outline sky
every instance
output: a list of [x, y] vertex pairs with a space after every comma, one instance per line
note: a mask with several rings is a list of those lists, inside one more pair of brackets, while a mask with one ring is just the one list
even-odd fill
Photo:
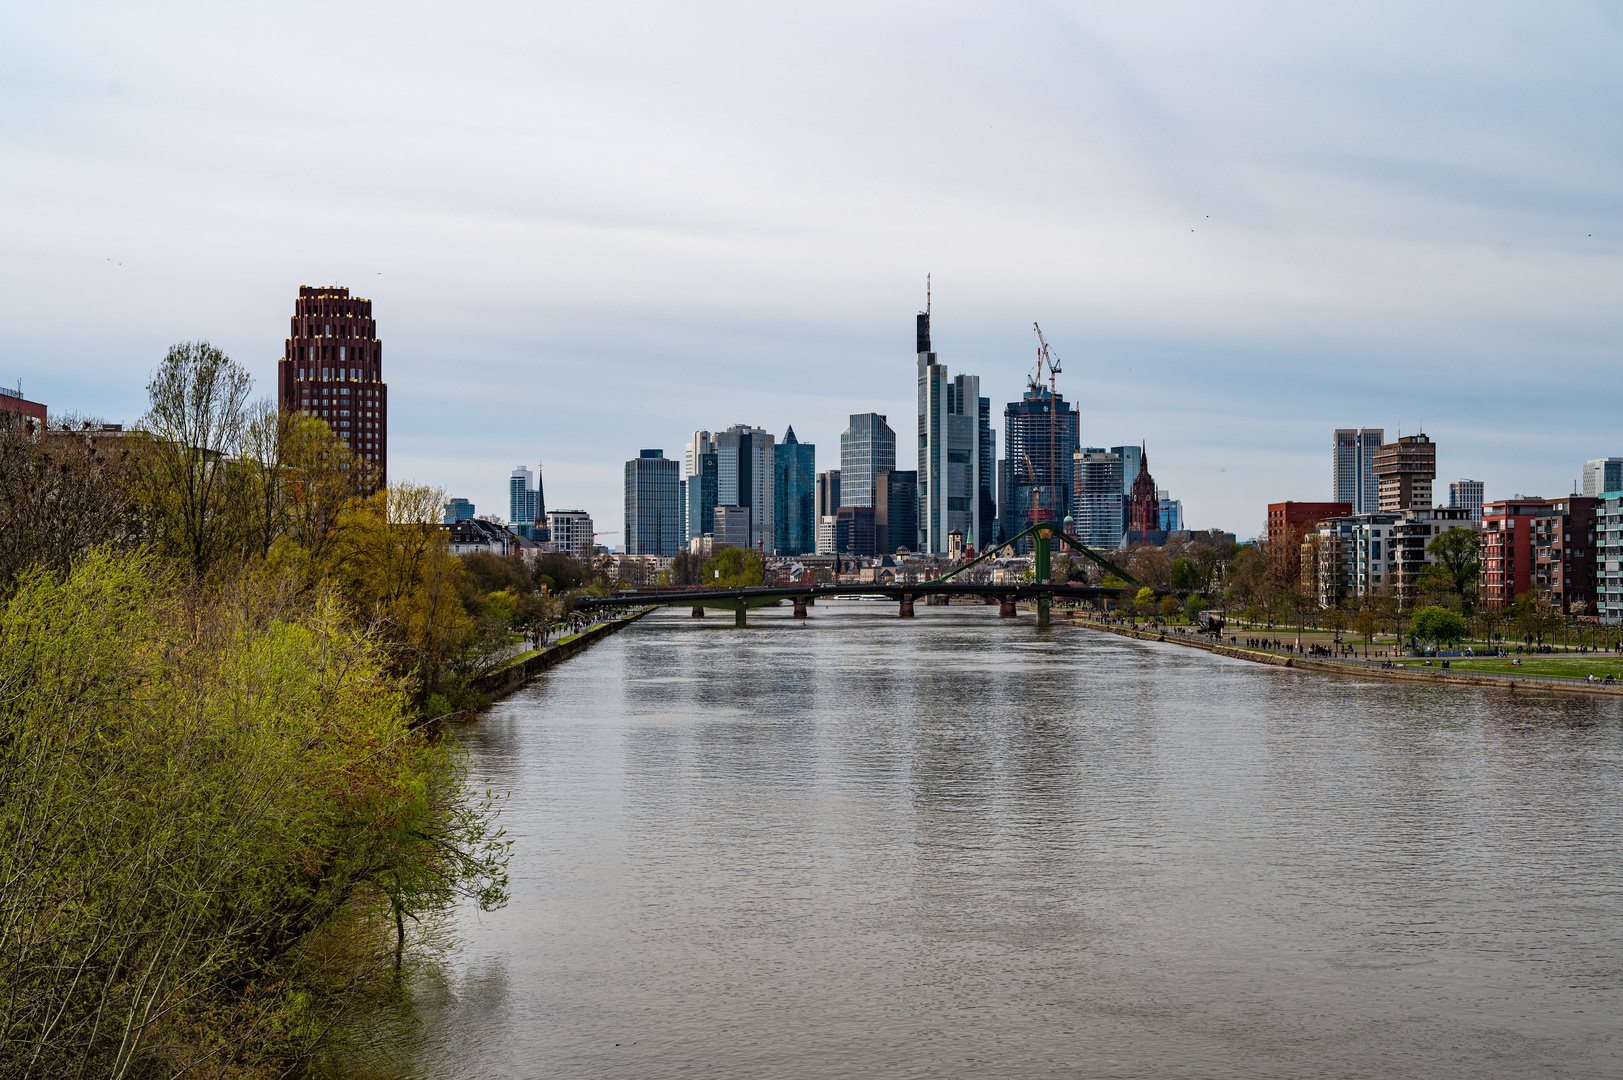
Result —
[[1231, 3], [817, 4], [11, 4], [0, 12], [0, 378], [55, 411], [139, 421], [149, 376], [172, 342], [205, 339], [229, 352], [270, 394], [299, 285], [342, 285], [374, 301], [390, 392], [390, 478], [428, 483], [504, 517], [510, 470], [543, 461], [547, 506], [590, 511], [601, 531], [623, 529], [623, 462], [655, 446], [678, 458], [691, 431], [747, 423], [816, 444], [818, 469], [834, 468], [849, 413], [880, 411], [899, 433], [898, 467], [912, 468], [916, 393], [913, 323], [932, 275], [934, 347], [951, 374], [976, 374], [995, 411], [1019, 396], [1035, 361], [1035, 322], [1062, 361], [1059, 392], [1079, 404], [1084, 445], [1145, 442], [1155, 480], [1183, 502], [1188, 526], [1257, 534], [1269, 501], [1329, 499], [1331, 429], [1358, 425], [1429, 434], [1438, 445], [1438, 490], [1462, 476], [1485, 481], [1488, 498], [1569, 492], [1585, 458], [1623, 454], [1617, 357], [1623, 341], [1623, 3]]

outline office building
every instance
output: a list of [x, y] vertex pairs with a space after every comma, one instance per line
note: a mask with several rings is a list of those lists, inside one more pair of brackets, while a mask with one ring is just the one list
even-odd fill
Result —
[[1610, 492], [1623, 491], [1623, 457], [1610, 457], [1590, 460], [1583, 465], [1581, 491], [1584, 496], [1594, 498]]
[[460, 521], [473, 519], [475, 515], [475, 506], [468, 500], [461, 498], [450, 498], [444, 505], [444, 511], [443, 524], [450, 525]]
[[595, 553], [595, 530], [592, 518], [583, 511], [574, 510], [547, 511], [546, 518], [550, 535], [550, 543], [554, 551], [573, 556], [590, 556]]
[[743, 548], [754, 548], [754, 537], [752, 533], [752, 516], [749, 508], [733, 505], [719, 505], [714, 508], [712, 528], [712, 550], [727, 546]]
[[1436, 472], [1436, 447], [1424, 433], [1417, 435], [1400, 437], [1395, 443], [1382, 445], [1376, 452], [1374, 467], [1378, 485], [1379, 510], [1388, 513], [1414, 509], [1429, 509], [1432, 505], [1432, 485]]
[[[749, 526], [747, 544], [737, 544], [770, 553], [775, 543], [775, 464], [774, 437], [764, 430], [743, 425], [735, 425], [714, 436], [718, 462], [717, 506], [737, 507], [747, 511]], [[717, 543], [724, 542], [717, 534]]]
[[324, 419], [362, 469], [361, 490], [373, 492], [385, 484], [387, 453], [387, 385], [381, 377], [381, 346], [370, 300], [351, 296], [348, 288], [301, 286], [278, 370], [278, 405], [282, 412], [298, 412]]
[[1484, 483], [1480, 481], [1463, 479], [1450, 483], [1449, 500], [1449, 508], [1470, 510], [1472, 518], [1480, 522], [1484, 498]]
[[510, 475], [509, 488], [509, 528], [517, 535], [529, 538], [533, 536], [538, 523], [545, 523], [546, 517], [539, 481], [539, 472], [532, 473], [523, 465], [514, 468]]
[[911, 551], [911, 544], [917, 541], [917, 474], [915, 470], [882, 472], [875, 481], [875, 546], [877, 554], [888, 555], [901, 550]]
[[1180, 500], [1173, 499], [1167, 489], [1158, 489], [1157, 495], [1159, 503], [1160, 530], [1164, 532], [1178, 532], [1184, 530], [1182, 508]]
[[840, 471], [836, 469], [818, 473], [816, 480], [816, 513], [818, 518], [833, 517], [841, 504], [840, 500], [841, 494]]
[[684, 451], [683, 475], [678, 496], [682, 499], [684, 542], [708, 535], [712, 528], [719, 487], [719, 465], [714, 438], [707, 431], [694, 432]]
[[876, 549], [876, 521], [874, 508], [869, 506], [841, 506], [834, 517], [834, 549], [839, 555], [872, 556], [878, 553]]
[[1266, 535], [1270, 543], [1297, 543], [1301, 537], [1315, 530], [1319, 522], [1334, 518], [1349, 518], [1356, 512], [1350, 502], [1301, 502], [1287, 501], [1268, 504]]
[[816, 534], [817, 500], [815, 482], [815, 445], [798, 442], [791, 425], [787, 430], [782, 442], [775, 446], [774, 517], [776, 534], [774, 549], [778, 555], [798, 555], [815, 552]]
[[918, 405], [918, 539], [913, 551], [944, 553], [950, 531], [959, 530], [971, 545], [983, 544], [996, 535], [991, 516], [983, 517], [984, 509], [996, 506], [992, 495], [995, 442], [990, 433], [990, 402], [979, 397], [979, 377], [967, 375], [951, 376], [931, 349], [929, 306], [917, 316], [916, 346]]
[[1353, 514], [1371, 513], [1379, 509], [1379, 490], [1374, 469], [1374, 459], [1384, 440], [1384, 429], [1368, 428], [1335, 429], [1333, 434], [1332, 501], [1351, 505]]
[[881, 473], [896, 469], [895, 436], [884, 415], [874, 413], [850, 414], [848, 428], [841, 434], [840, 449], [841, 506], [875, 506], [875, 479]]
[[1089, 548], [1106, 551], [1121, 547], [1125, 518], [1121, 455], [1103, 448], [1089, 447], [1080, 450], [1073, 455], [1074, 468], [1072, 517], [1074, 537]]
[[665, 458], [661, 449], [643, 449], [637, 458], [626, 461], [624, 473], [624, 552], [629, 555], [673, 556], [686, 545], [682, 534], [682, 511], [680, 499], [680, 464], [674, 460]]
[[[1039, 521], [1061, 522], [1072, 505], [1076, 455], [1080, 448], [1078, 416], [1064, 397], [1034, 382], [1029, 384], [1021, 401], [1008, 403], [1004, 412], [1008, 491], [1005, 527], [1010, 538]], [[1030, 551], [1028, 540], [1020, 546]]]
[[[817, 538], [816, 555], [831, 555], [836, 554], [836, 524], [837, 518], [833, 513], [829, 515], [819, 515], [817, 526]], [[835, 512], [839, 511], [836, 505]]]
[[[1123, 474], [1124, 515], [1131, 495], [1133, 485], [1141, 469], [1143, 447], [1137, 445], [1109, 447], [1110, 452], [1116, 454], [1121, 458]], [[1124, 528], [1128, 527], [1124, 516]]]

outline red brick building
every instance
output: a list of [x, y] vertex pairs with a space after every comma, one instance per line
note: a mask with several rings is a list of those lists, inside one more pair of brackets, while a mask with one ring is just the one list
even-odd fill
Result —
[[1478, 603], [1490, 610], [1502, 610], [1533, 587], [1534, 566], [1533, 541], [1535, 519], [1549, 514], [1552, 505], [1542, 498], [1519, 498], [1484, 504], [1483, 508], [1478, 595]]
[[348, 288], [301, 286], [282, 362], [278, 365], [278, 403], [283, 411], [299, 411], [325, 420], [336, 434], [345, 440], [352, 455], [368, 466], [367, 488], [375, 489], [385, 483], [387, 446], [387, 386], [381, 375], [381, 346], [370, 300], [351, 296]]
[[43, 430], [47, 420], [47, 409], [44, 404], [33, 402], [23, 398], [20, 387], [15, 390], [0, 388], [0, 412], [18, 415], [37, 421], [36, 430]]
[[1352, 516], [1352, 504], [1347, 502], [1304, 502], [1286, 501], [1268, 505], [1267, 537], [1270, 542], [1285, 540], [1289, 535], [1298, 539], [1313, 529], [1322, 520]]

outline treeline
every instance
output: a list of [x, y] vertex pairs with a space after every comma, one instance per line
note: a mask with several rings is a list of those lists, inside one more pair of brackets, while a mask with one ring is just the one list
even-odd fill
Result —
[[[150, 412], [131, 433], [80, 423], [39, 433], [14, 420], [0, 434], [0, 832], [0, 1076], [283, 1076], [388, 1050], [389, 1017], [398, 1017], [407, 942], [459, 896], [489, 908], [504, 902], [506, 845], [493, 823], [493, 800], [470, 789], [462, 756], [425, 721], [478, 701], [473, 679], [507, 651], [517, 630], [557, 617], [559, 606], [517, 560], [453, 558], [437, 525], [441, 493], [404, 482], [367, 494], [371, 479], [324, 422], [252, 402], [249, 377], [216, 349], [193, 343], [172, 348], [150, 382]], [[553, 572], [581, 574], [571, 559]]]

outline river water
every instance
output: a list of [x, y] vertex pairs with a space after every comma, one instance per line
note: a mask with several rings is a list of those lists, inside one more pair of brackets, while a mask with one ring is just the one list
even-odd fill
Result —
[[459, 913], [450, 958], [418, 987], [422, 1033], [409, 1074], [427, 1080], [456, 1077], [1623, 1077], [1623, 707], [1614, 700], [1399, 683], [1280, 669], [1058, 624], [1049, 632], [983, 607], [918, 607], [916, 620], [897, 620], [893, 603], [821, 602], [804, 625], [784, 608], [756, 611], [743, 631], [726, 615], [660, 611], [555, 669], [463, 731], [482, 781], [511, 794], [502, 819], [513, 841], [511, 905], [495, 914]]

